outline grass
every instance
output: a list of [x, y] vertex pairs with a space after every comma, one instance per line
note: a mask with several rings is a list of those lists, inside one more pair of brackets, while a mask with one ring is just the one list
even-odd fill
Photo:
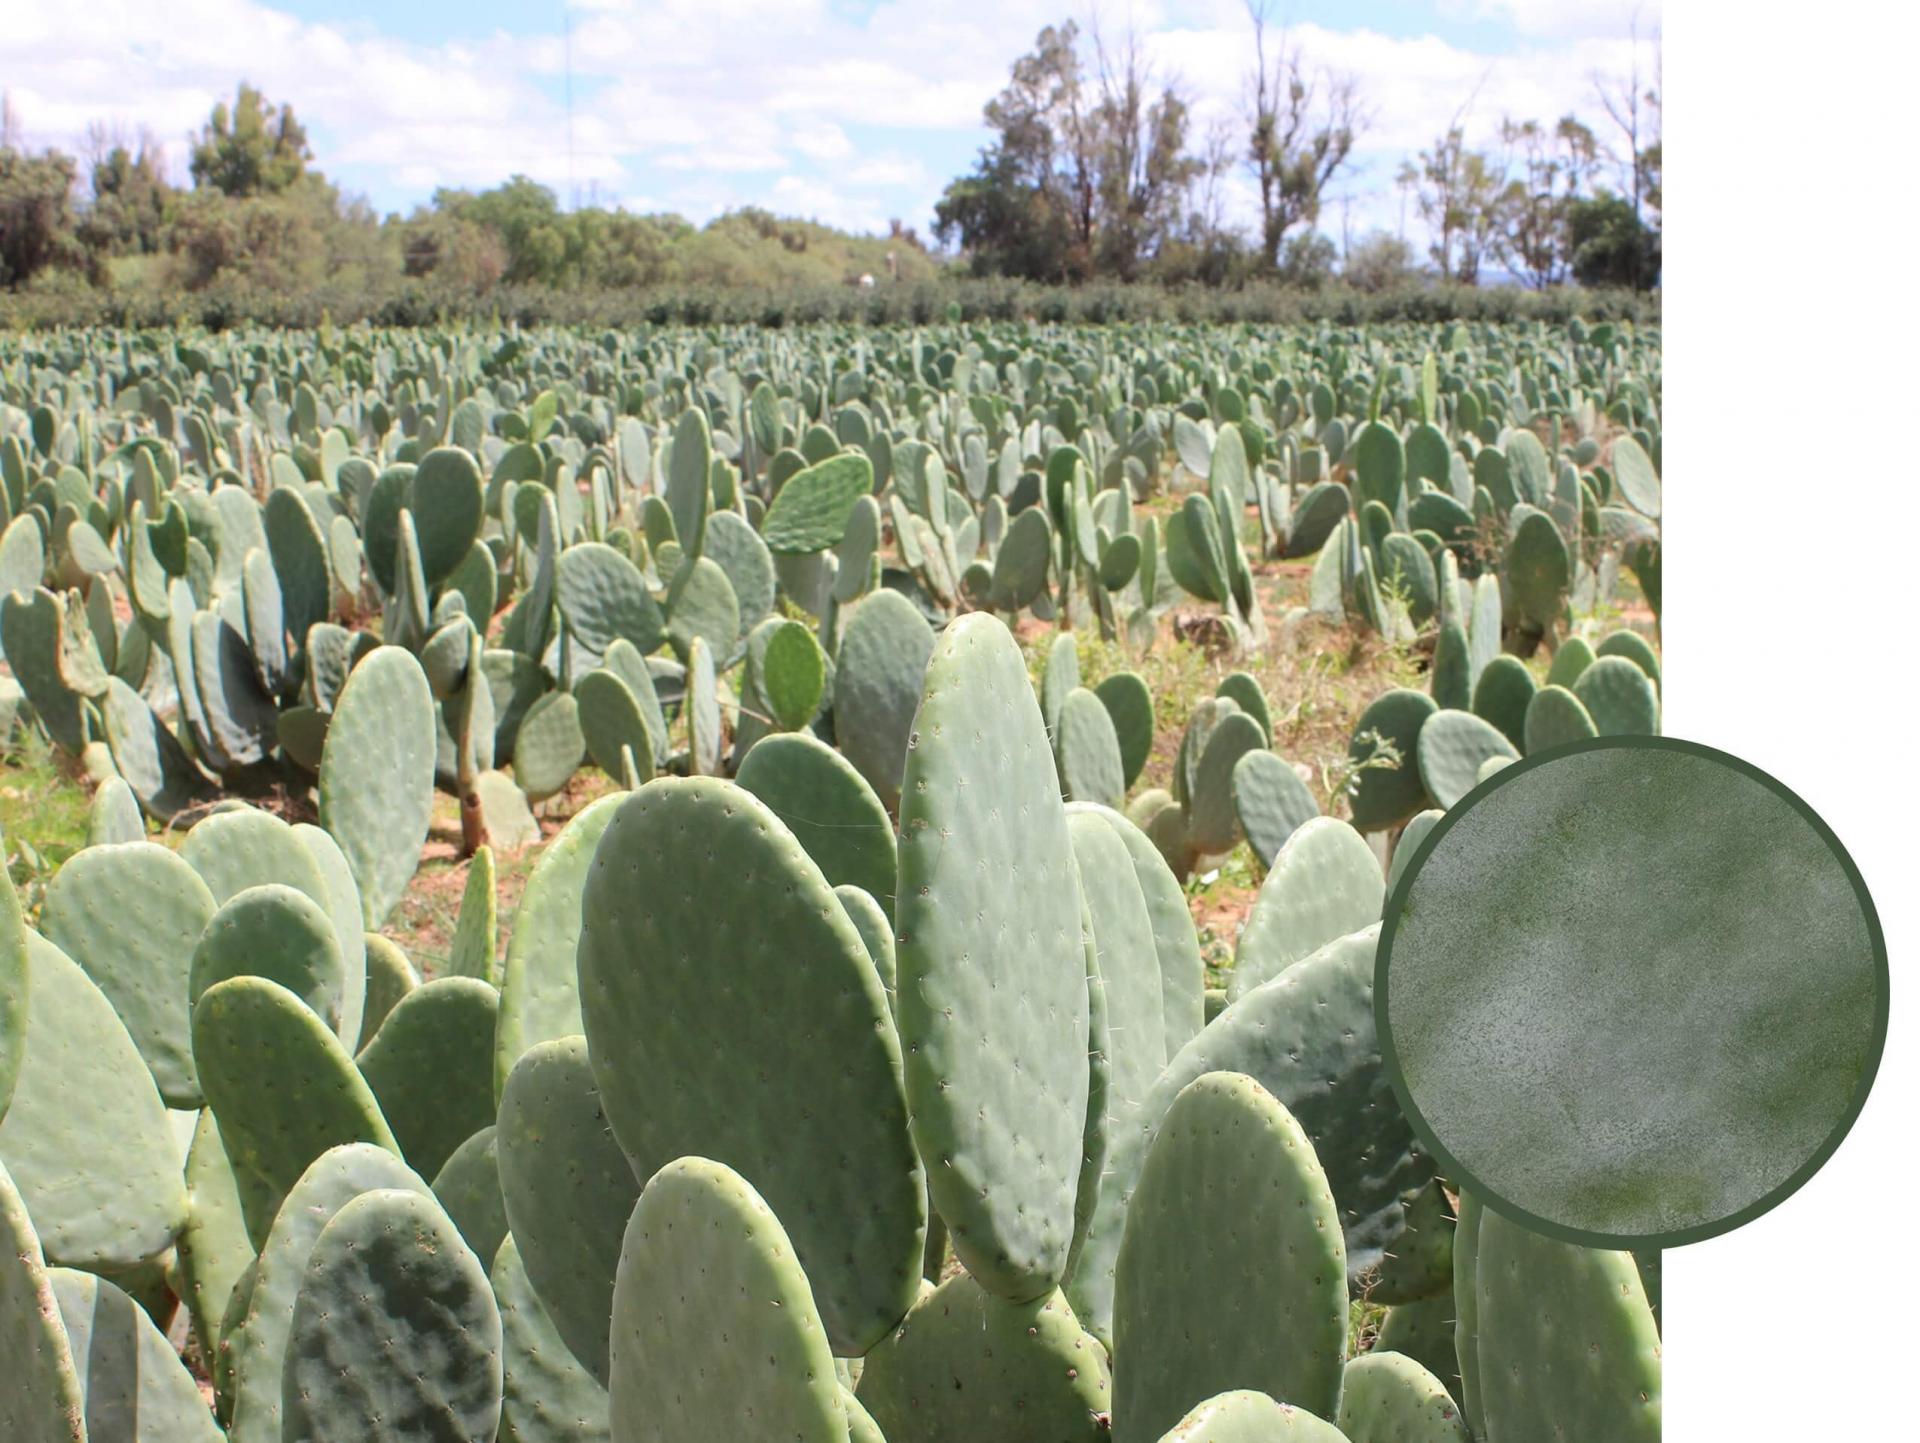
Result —
[[46, 883], [61, 864], [87, 843], [90, 792], [78, 761], [67, 757], [42, 734], [23, 725], [0, 760], [0, 836], [4, 841], [7, 869], [30, 919], [36, 919]]

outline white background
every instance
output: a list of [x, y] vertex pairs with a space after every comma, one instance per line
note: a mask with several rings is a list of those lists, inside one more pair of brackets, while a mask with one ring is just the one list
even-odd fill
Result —
[[1664, 14], [1670, 209], [1666, 210], [1663, 469], [1666, 477], [1665, 731], [1734, 752], [1777, 776], [1822, 814], [1851, 852], [1877, 902], [1892, 967], [1892, 1018], [1885, 1060], [1865, 1111], [1839, 1152], [1802, 1190], [1764, 1218], [1721, 1238], [1667, 1253], [1664, 1302], [1666, 1437], [1671, 1440], [1882, 1437], [1912, 1430], [1913, 1367], [1900, 1361], [1907, 1330], [1896, 1326], [1920, 1288], [1916, 1105], [1913, 873], [1920, 802], [1920, 634], [1914, 625], [1920, 570], [1912, 513], [1920, 478], [1915, 403], [1920, 377], [1913, 298], [1920, 283], [1914, 148], [1920, 105], [1914, 20], [1891, 6], [1674, 3]]

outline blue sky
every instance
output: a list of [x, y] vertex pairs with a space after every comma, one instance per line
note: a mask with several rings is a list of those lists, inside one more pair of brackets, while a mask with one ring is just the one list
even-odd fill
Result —
[[[986, 137], [979, 112], [1042, 25], [1070, 15], [1116, 32], [1134, 25], [1158, 74], [1175, 81], [1194, 109], [1194, 134], [1237, 123], [1243, 109], [1252, 34], [1244, 0], [1141, 0], [1037, 5], [1019, 0], [565, 0], [164, 0], [91, 0], [83, 6], [24, 3], [8, 19], [0, 84], [28, 141], [80, 148], [90, 123], [157, 135], [182, 171], [189, 134], [241, 77], [294, 104], [327, 174], [383, 211], [408, 211], [441, 184], [482, 188], [522, 171], [569, 199], [679, 212], [698, 222], [742, 203], [872, 231], [896, 216], [925, 230], [944, 183], [968, 167]], [[1636, 13], [1643, 38], [1658, 30], [1658, 3], [1627, 0], [1272, 0], [1272, 12], [1313, 61], [1359, 76], [1373, 120], [1321, 226], [1337, 236], [1382, 227], [1420, 236], [1391, 181], [1402, 160], [1432, 139], [1465, 104], [1470, 137], [1490, 144], [1503, 115], [1551, 120], [1569, 111], [1601, 124], [1592, 74], [1625, 74]], [[1249, 221], [1255, 210], [1250, 178], [1240, 174], [1227, 187], [1229, 216]]]

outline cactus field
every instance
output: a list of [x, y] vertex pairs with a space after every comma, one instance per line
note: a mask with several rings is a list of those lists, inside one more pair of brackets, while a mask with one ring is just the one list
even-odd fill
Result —
[[1660, 1259], [1538, 1237], [1441, 1177], [1397, 1103], [1374, 1028], [1374, 959], [1387, 895], [1416, 842], [1495, 769], [1565, 740], [1660, 730], [1660, 332], [1624, 323], [1259, 326], [960, 324], [913, 326], [64, 331], [0, 335], [0, 1180], [0, 1438], [12, 1443], [719, 1443], [1458, 1443], [1639, 1443], [1660, 1437]]

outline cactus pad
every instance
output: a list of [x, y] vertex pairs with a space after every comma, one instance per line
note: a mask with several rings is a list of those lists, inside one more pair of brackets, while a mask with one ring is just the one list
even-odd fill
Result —
[[1080, 1325], [1060, 1293], [1017, 1304], [991, 1295], [965, 1274], [958, 1274], [922, 1298], [899, 1328], [868, 1355], [855, 1393], [883, 1434], [930, 1443], [967, 1443], [986, 1438], [1043, 1438], [1061, 1443], [1097, 1443], [1109, 1436], [1104, 1417], [1109, 1411], [1110, 1385], [1104, 1349]]
[[1087, 1003], [1080, 902], [1066, 823], [1047, 736], [1018, 646], [1003, 623], [975, 613], [948, 626], [929, 664], [902, 791], [899, 902], [895, 914], [900, 975], [898, 1009], [916, 1141], [926, 1161], [934, 1205], [950, 1228], [956, 1253], [983, 1287], [1017, 1302], [1044, 1296], [1058, 1283], [1072, 1242], [1073, 1214], [1087, 1112]]
[[[1119, 1442], [1157, 1439], [1198, 1401], [1235, 1387], [1255, 1387], [1327, 1417], [1339, 1406], [1347, 1336], [1346, 1258], [1335, 1201], [1311, 1143], [1291, 1114], [1251, 1077], [1214, 1071], [1185, 1085], [1160, 1123], [1129, 1204], [1114, 1280], [1115, 1417]], [[1195, 1235], [1217, 1239], [1258, 1238], [1265, 1262], [1257, 1271], [1248, 1270], [1235, 1249], [1193, 1251], [1183, 1241]]]
[[1378, 1348], [1349, 1365], [1338, 1417], [1339, 1427], [1350, 1443], [1470, 1443], [1471, 1437], [1458, 1405], [1435, 1375], [1412, 1358]]
[[559, 1334], [526, 1273], [515, 1240], [509, 1235], [498, 1248], [490, 1275], [502, 1324], [504, 1391], [500, 1443], [610, 1443], [607, 1391], [575, 1359]]
[[624, 1234], [613, 1298], [610, 1405], [613, 1436], [625, 1443], [659, 1443], [760, 1433], [790, 1443], [847, 1443], [849, 1423], [826, 1334], [807, 1280], [781, 1222], [744, 1178], [723, 1165], [700, 1157], [682, 1157], [661, 1168], [643, 1190]]
[[433, 798], [436, 725], [431, 694], [419, 663], [408, 653], [391, 646], [376, 649], [352, 670], [330, 723], [319, 779], [319, 820], [344, 852], [360, 893], [367, 926], [376, 929], [389, 914], [413, 876], [427, 832]]
[[88, 1440], [153, 1439], [170, 1443], [223, 1443], [224, 1437], [201, 1397], [198, 1387], [167, 1339], [137, 1302], [113, 1283], [84, 1272], [54, 1268], [49, 1277], [83, 1393]]
[[442, 977], [411, 991], [394, 1006], [356, 1061], [407, 1161], [423, 1176], [434, 1177], [463, 1141], [494, 1120], [492, 1068], [498, 996], [492, 985], [471, 977]]
[[1430, 798], [1442, 809], [1452, 807], [1477, 785], [1481, 768], [1492, 757], [1519, 760], [1519, 753], [1497, 727], [1468, 711], [1442, 709], [1429, 716], [1420, 729], [1418, 744], [1418, 764], [1421, 777]]
[[463, 1443], [493, 1437], [498, 1427], [502, 1396], [501, 1323], [485, 1269], [432, 1198], [410, 1190], [384, 1189], [362, 1193], [337, 1211], [312, 1246], [295, 1305], [283, 1372], [282, 1401], [285, 1435], [314, 1443]]
[[346, 972], [340, 945], [326, 912], [308, 896], [292, 887], [272, 883], [243, 889], [212, 914], [192, 951], [185, 997], [190, 1005], [215, 984], [238, 976], [258, 976], [280, 984], [304, 1002], [329, 1028], [339, 1033]]
[[19, 1443], [87, 1443], [83, 1391], [37, 1236], [22, 1199], [4, 1165], [0, 1163], [0, 1374], [7, 1382], [0, 1390], [0, 1433]]
[[1379, 862], [1360, 834], [1346, 822], [1323, 817], [1312, 819], [1298, 829], [1276, 855], [1256, 897], [1238, 944], [1228, 986], [1229, 999], [1235, 1001], [1337, 938], [1359, 931], [1380, 919], [1385, 889]]
[[[627, 798], [601, 838], [585, 887], [579, 961], [583, 1013], [593, 1066], [614, 1132], [642, 1177], [683, 1154], [706, 1154], [742, 1173], [787, 1217], [800, 1264], [808, 1270], [832, 1342], [847, 1356], [859, 1356], [905, 1313], [915, 1293], [925, 1226], [923, 1179], [909, 1134], [899, 1051], [885, 994], [864, 945], [821, 872], [771, 810], [743, 788], [708, 778], [663, 779]], [[754, 882], [753, 906], [717, 910], [711, 902], [744, 874]], [[720, 1006], [712, 992], [718, 976], [727, 978]]]
[[896, 839], [892, 822], [875, 791], [845, 757], [813, 736], [796, 732], [768, 736], [756, 744], [741, 763], [737, 777], [739, 785], [759, 798], [787, 826], [832, 885], [856, 885], [889, 908], [895, 896], [897, 872]]

